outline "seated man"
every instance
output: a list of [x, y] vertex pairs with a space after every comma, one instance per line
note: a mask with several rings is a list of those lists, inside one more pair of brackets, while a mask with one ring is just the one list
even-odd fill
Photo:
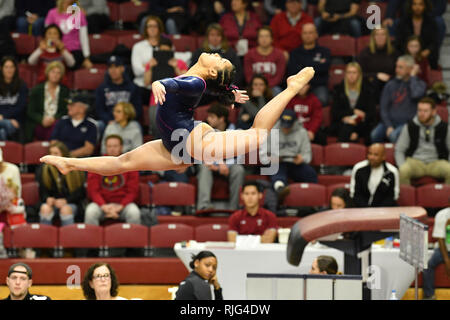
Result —
[[417, 114], [402, 130], [395, 147], [395, 157], [396, 163], [399, 167], [400, 177], [400, 183], [410, 185], [411, 179], [418, 178], [425, 176], [431, 176], [438, 179], [443, 178], [446, 184], [450, 184], [450, 165], [449, 161], [450, 139], [450, 130], [448, 124], [441, 119], [437, 112], [434, 100], [430, 98], [424, 98], [419, 101], [417, 108]]
[[68, 102], [68, 115], [62, 117], [56, 124], [51, 136], [51, 142], [61, 141], [67, 146], [72, 157], [85, 157], [93, 155], [97, 141], [97, 128], [96, 121], [86, 115], [89, 105], [87, 96], [80, 94], [75, 94]]
[[272, 212], [260, 207], [259, 203], [263, 196], [259, 189], [258, 182], [248, 181], [243, 184], [241, 196], [244, 204], [244, 208], [235, 212], [230, 216], [229, 221], [228, 241], [232, 242], [236, 242], [237, 235], [261, 235], [261, 243], [274, 243], [277, 236], [277, 222], [276, 215]]
[[[107, 177], [92, 173], [88, 173], [87, 184], [87, 190], [88, 198], [93, 201], [86, 207], [85, 218], [85, 224], [99, 225], [100, 221], [106, 218], [123, 220], [128, 223], [141, 224], [141, 213], [139, 207], [133, 202], [138, 198], [139, 180], [139, 173], [135, 171], [125, 173]], [[123, 141], [121, 137], [117, 135], [111, 135], [106, 138], [106, 155], [116, 157], [122, 154]]]
[[315, 18], [315, 23], [319, 30], [320, 35], [327, 34], [347, 34], [356, 37], [360, 37], [362, 32], [361, 28], [361, 24], [358, 17], [358, 13], [360, 0], [320, 0], [318, 4], [318, 9], [320, 16]]
[[283, 112], [280, 120], [275, 126], [276, 129], [281, 128], [279, 132], [279, 150], [271, 150], [271, 155], [272, 161], [279, 161], [279, 169], [277, 173], [271, 176], [274, 190], [278, 193], [279, 199], [279, 203], [282, 203], [284, 197], [289, 193], [288, 182], [288, 177], [292, 179], [296, 182], [300, 182], [317, 183], [318, 179], [317, 174], [314, 169], [309, 164], [312, 159], [312, 153], [310, 141], [307, 132], [297, 120], [297, 116], [293, 110], [288, 109]]
[[397, 206], [396, 202], [399, 196], [399, 176], [397, 168], [391, 164], [385, 161], [385, 149], [383, 144], [373, 144], [368, 148], [367, 160], [362, 161], [354, 165], [351, 178], [350, 187], [350, 195], [353, 201], [355, 207], [382, 207]]
[[[215, 176], [220, 176], [228, 178], [230, 195], [229, 202], [229, 210], [237, 210], [239, 203], [239, 189], [242, 185], [244, 181], [245, 171], [243, 165], [235, 163], [235, 159], [228, 159], [227, 161], [220, 163], [215, 163], [210, 165], [206, 164], [202, 164], [198, 166], [198, 172], [197, 176], [198, 182], [198, 202], [197, 206], [199, 210], [211, 208], [213, 207], [211, 203], [211, 192]], [[223, 105], [216, 103], [211, 106], [208, 110], [208, 114], [207, 121], [209, 125], [217, 131], [234, 130], [235, 128], [234, 124], [228, 122], [228, 109]]]
[[424, 295], [423, 299], [430, 300], [436, 299], [435, 294], [435, 288], [434, 284], [435, 278], [435, 269], [439, 264], [444, 263], [447, 277], [450, 277], [450, 241], [449, 237], [450, 213], [450, 207], [440, 210], [435, 217], [432, 237], [438, 239], [439, 247], [435, 249], [432, 256], [428, 262], [428, 269], [423, 270], [423, 278], [424, 282], [423, 285]]
[[21, 262], [14, 264], [9, 268], [8, 275], [6, 279], [6, 283], [10, 292], [9, 296], [4, 300], [51, 300], [50, 297], [41, 295], [33, 295], [29, 293], [29, 289], [32, 285], [32, 269], [25, 263]]

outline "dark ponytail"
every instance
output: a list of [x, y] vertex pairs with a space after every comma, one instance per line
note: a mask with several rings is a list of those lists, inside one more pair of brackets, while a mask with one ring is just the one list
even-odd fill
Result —
[[232, 85], [236, 74], [236, 69], [233, 65], [231, 69], [218, 70], [217, 78], [213, 79], [209, 79], [206, 81], [208, 94], [215, 96], [219, 103], [227, 106], [233, 104], [235, 101], [235, 97], [233, 91], [238, 88]]
[[205, 258], [213, 257], [217, 259], [215, 255], [210, 251], [201, 251], [196, 255], [192, 255], [192, 260], [189, 265], [192, 268], [190, 269], [194, 269], [195, 267], [194, 262], [197, 260], [201, 260]]

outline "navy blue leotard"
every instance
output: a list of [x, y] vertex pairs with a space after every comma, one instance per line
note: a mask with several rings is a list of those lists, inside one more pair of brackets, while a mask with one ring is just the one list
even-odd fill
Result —
[[[194, 118], [193, 120], [194, 109], [197, 107], [206, 88], [206, 84], [204, 80], [198, 77], [192, 76], [181, 76], [174, 78], [169, 78], [158, 81], [164, 85], [166, 92], [165, 101], [162, 105], [158, 104], [156, 116], [156, 120], [163, 144], [170, 153], [174, 147], [182, 141], [186, 142], [187, 137], [194, 127]], [[178, 141], [172, 141], [172, 133], [178, 129], [184, 130]]]

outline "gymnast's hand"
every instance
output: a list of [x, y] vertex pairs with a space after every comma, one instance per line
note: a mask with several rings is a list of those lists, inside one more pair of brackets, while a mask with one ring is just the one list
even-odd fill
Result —
[[156, 104], [160, 104], [161, 105], [165, 102], [165, 98], [166, 92], [164, 85], [159, 82], [160, 81], [156, 81], [152, 83], [152, 91], [155, 101]]
[[[246, 90], [233, 90], [233, 94], [235, 95], [235, 102], [240, 103], [244, 103], [249, 100], [249, 96], [245, 93], [247, 93]], [[234, 104], [233, 103], [232, 108], [234, 108]]]

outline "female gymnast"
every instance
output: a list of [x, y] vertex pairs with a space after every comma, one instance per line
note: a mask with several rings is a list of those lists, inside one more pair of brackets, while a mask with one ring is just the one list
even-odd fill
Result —
[[[226, 158], [232, 158], [254, 150], [264, 142], [268, 133], [280, 117], [287, 104], [314, 76], [314, 68], [307, 67], [287, 79], [287, 88], [262, 107], [256, 116], [252, 127], [247, 130], [240, 130], [217, 132], [207, 124], [202, 122], [193, 122], [193, 110], [198, 104], [205, 89], [216, 93], [220, 101], [226, 104], [243, 103], [249, 99], [245, 91], [237, 90], [232, 84], [235, 68], [229, 61], [216, 54], [203, 53], [195, 64], [183, 76], [156, 81], [152, 85], [152, 91], [158, 106], [157, 121], [161, 134], [161, 139], [148, 142], [135, 149], [117, 157], [68, 158], [52, 156], [45, 156], [39, 161], [56, 166], [64, 175], [73, 170], [87, 171], [106, 176], [114, 175], [130, 171], [160, 171], [184, 169], [192, 165], [194, 160], [209, 163]], [[182, 143], [173, 140], [173, 133], [179, 133], [181, 128]]]

